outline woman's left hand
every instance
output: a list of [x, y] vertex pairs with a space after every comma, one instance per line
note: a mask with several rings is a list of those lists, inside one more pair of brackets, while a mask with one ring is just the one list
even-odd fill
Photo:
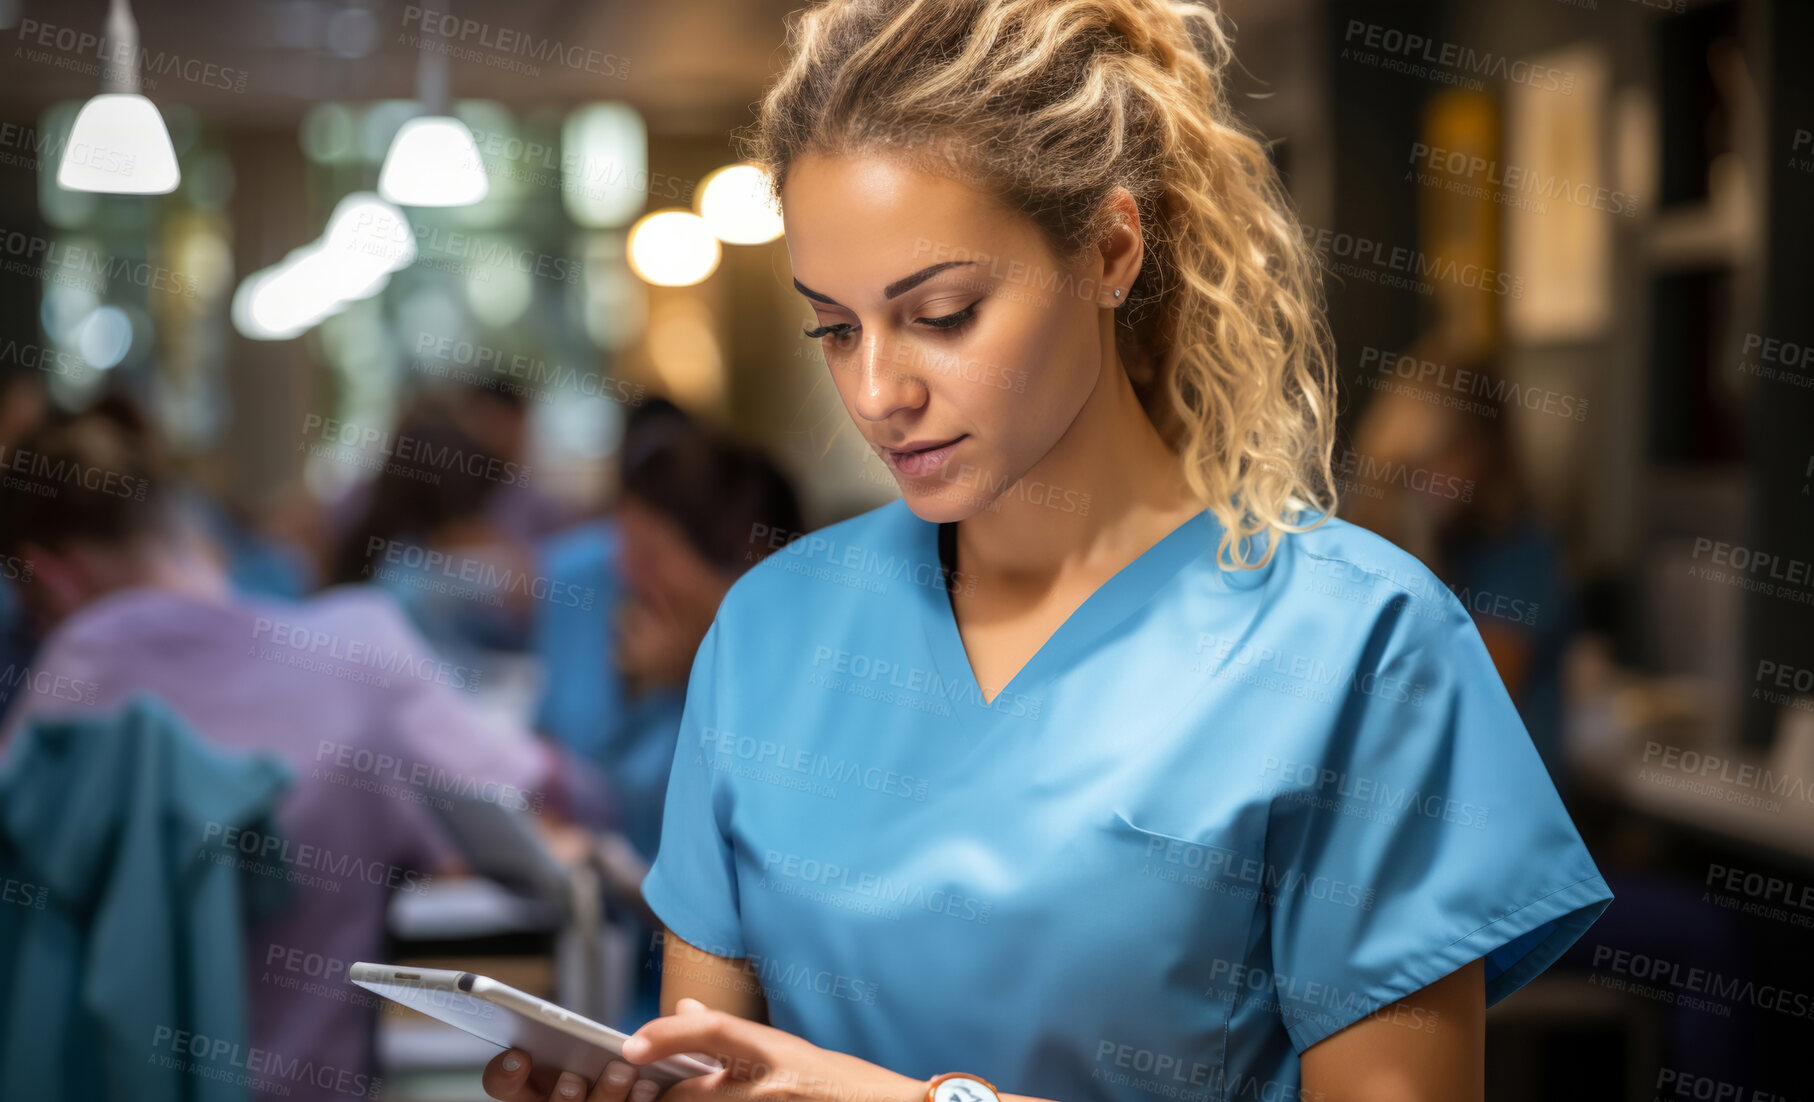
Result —
[[681, 998], [673, 1015], [656, 1018], [640, 1027], [625, 1044], [624, 1059], [639, 1065], [677, 1054], [708, 1055], [723, 1066], [723, 1070], [682, 1080], [659, 1095], [663, 1102], [721, 1102], [726, 1098], [759, 1102], [922, 1102], [925, 1083], [855, 1057], [823, 1049], [782, 1030], [710, 1008], [695, 999]]

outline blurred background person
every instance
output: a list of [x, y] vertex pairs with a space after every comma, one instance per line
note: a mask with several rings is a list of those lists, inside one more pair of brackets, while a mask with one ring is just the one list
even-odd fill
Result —
[[[1347, 481], [1341, 514], [1412, 551], [1445, 583], [1468, 610], [1534, 742], [1560, 790], [1566, 773], [1561, 741], [1565, 656], [1580, 619], [1569, 568], [1560, 543], [1532, 501], [1515, 440], [1502, 369], [1492, 355], [1458, 356], [1431, 342], [1400, 356], [1383, 357], [1381, 366], [1363, 380], [1372, 393], [1353, 430], [1351, 446], [1336, 451], [1336, 476]], [[1441, 386], [1432, 379], [1461, 381], [1460, 385]]]
[[[624, 598], [619, 560], [623, 553], [623, 526], [619, 512], [612, 510], [549, 537], [538, 552], [539, 572], [564, 590], [581, 595], [578, 601], [547, 601], [538, 606], [532, 625], [532, 647], [544, 677], [536, 715], [535, 729], [554, 736], [583, 758], [602, 761], [610, 756], [626, 717], [626, 690], [616, 657], [617, 610]], [[688, 417], [672, 400], [652, 395], [626, 413], [613, 466], [621, 502], [624, 467], [646, 454], [654, 439], [691, 423]]]
[[527, 643], [528, 596], [510, 581], [527, 576], [530, 561], [523, 547], [493, 519], [488, 506], [508, 478], [514, 481], [523, 470], [510, 451], [501, 456], [487, 448], [455, 415], [451, 395], [434, 391], [419, 392], [399, 416], [394, 429], [396, 459], [387, 455], [378, 473], [355, 494], [364, 504], [340, 536], [327, 575], [330, 584], [372, 584], [386, 590], [406, 609], [413, 623], [443, 656], [478, 668], [486, 651], [520, 651]]
[[285, 599], [298, 599], [317, 587], [315, 567], [303, 547], [262, 530], [257, 519], [229, 507], [213, 492], [190, 479], [172, 479], [171, 490], [177, 506], [190, 517], [190, 523], [215, 545], [235, 591], [250, 595], [264, 595]]
[[34, 562], [25, 602], [48, 633], [35, 661], [39, 669], [87, 688], [82, 701], [47, 692], [18, 693], [6, 716], [0, 756], [15, 742], [20, 728], [43, 716], [107, 714], [141, 691], [156, 695], [207, 740], [228, 748], [276, 753], [296, 778], [278, 811], [288, 853], [316, 856], [274, 861], [297, 886], [288, 909], [247, 933], [245, 964], [251, 983], [252, 1043], [284, 1057], [369, 1076], [374, 1073], [374, 1005], [284, 986], [285, 971], [272, 979], [272, 961], [304, 958], [339, 964], [385, 956], [387, 906], [393, 893], [459, 868], [459, 856], [424, 804], [404, 790], [424, 775], [428, 792], [492, 791], [501, 804], [554, 818], [567, 798], [557, 752], [546, 742], [490, 724], [458, 686], [464, 672], [441, 661], [384, 594], [369, 587], [340, 587], [300, 604], [237, 596], [212, 550], [172, 507], [157, 446], [131, 403], [110, 397], [80, 413], [47, 421], [18, 444], [34, 461], [0, 487], [0, 553]]
[[444, 388], [450, 415], [462, 432], [477, 442], [484, 454], [518, 464], [524, 472], [521, 478], [503, 481], [486, 498], [490, 524], [514, 545], [527, 549], [571, 522], [573, 510], [542, 491], [542, 481], [532, 475], [529, 402], [524, 389], [515, 386], [462, 383]]
[[[612, 516], [616, 602], [594, 614], [610, 631], [603, 650], [574, 647], [575, 633], [561, 623], [578, 618], [573, 610], [551, 602], [543, 606], [554, 619], [542, 632], [548, 677], [543, 716], [562, 716], [548, 705], [593, 696], [599, 711], [575, 710], [554, 732], [604, 774], [626, 838], [645, 865], [653, 860], [660, 837], [662, 812], [693, 658], [732, 582], [762, 558], [803, 532], [801, 509], [789, 478], [766, 453], [691, 418], [666, 400], [656, 399], [630, 411], [624, 432], [620, 497]], [[660, 1013], [656, 929], [644, 926], [637, 962], [637, 984], [626, 1021], [630, 1028]]]
[[736, 441], [705, 425], [668, 414], [649, 433], [637, 432], [624, 457], [623, 487], [617, 513], [622, 532], [617, 564], [625, 589], [615, 615], [613, 661], [625, 684], [627, 720], [613, 741], [601, 747], [595, 759], [608, 771], [627, 822], [630, 840], [647, 859], [654, 856], [674, 743], [693, 657], [732, 582], [771, 551], [803, 533], [802, 513], [789, 478], [762, 449]]
[[[1580, 607], [1560, 540], [1541, 516], [1531, 495], [1516, 442], [1515, 413], [1502, 364], [1491, 354], [1470, 354], [1432, 338], [1397, 356], [1384, 356], [1359, 380], [1371, 396], [1356, 424], [1350, 448], [1338, 448], [1336, 462], [1344, 516], [1414, 550], [1467, 608], [1552, 778], [1565, 795], [1568, 772], [1562, 732], [1569, 651], [1580, 625]], [[1609, 945], [1662, 960], [1693, 960], [1724, 975], [1743, 974], [1750, 966], [1741, 928], [1724, 911], [1704, 906], [1700, 888], [1674, 878], [1637, 873], [1613, 865], [1603, 875], [1622, 905], [1612, 908], [1558, 960], [1558, 968], [1588, 976]], [[1741, 1078], [1751, 1059], [1752, 1008], [1737, 1004], [1728, 1015], [1683, 1008], [1666, 1009], [1668, 1065], [1713, 1083]]]

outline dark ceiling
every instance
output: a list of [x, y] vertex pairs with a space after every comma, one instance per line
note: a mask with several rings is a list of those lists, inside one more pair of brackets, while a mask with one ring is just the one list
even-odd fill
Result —
[[[143, 92], [159, 103], [182, 103], [229, 125], [277, 124], [298, 119], [315, 101], [414, 97], [419, 46], [430, 6], [458, 18], [465, 33], [447, 40], [462, 52], [447, 63], [454, 96], [495, 99], [515, 108], [601, 99], [627, 99], [643, 110], [653, 126], [672, 130], [719, 129], [740, 122], [759, 88], [779, 64], [783, 17], [799, 0], [661, 0], [655, 3], [596, 0], [436, 0], [420, 5], [377, 0], [135, 0], [141, 50], [151, 69]], [[78, 36], [101, 35], [108, 7], [104, 0], [0, 0], [0, 112], [14, 119], [30, 118], [56, 99], [84, 99], [99, 90], [106, 49]]]
[[[411, 5], [384, 0], [134, 0], [141, 50], [151, 69], [143, 91], [160, 104], [182, 103], [227, 126], [279, 125], [296, 121], [316, 101], [414, 97], [420, 37], [430, 8], [459, 19], [461, 30], [450, 42], [467, 53], [448, 62], [454, 96], [495, 99], [517, 109], [601, 99], [627, 99], [643, 112], [652, 128], [672, 132], [722, 131], [747, 119], [750, 105], [782, 60], [783, 16], [805, 0], [438, 0]], [[84, 99], [100, 89], [103, 48], [82, 35], [101, 36], [107, 13], [107, 0], [0, 0], [0, 117], [26, 121], [56, 100]], [[1268, 28], [1286, 22], [1303, 3], [1231, 2], [1251, 51]], [[1250, 72], [1265, 71], [1250, 51], [1242, 59]]]

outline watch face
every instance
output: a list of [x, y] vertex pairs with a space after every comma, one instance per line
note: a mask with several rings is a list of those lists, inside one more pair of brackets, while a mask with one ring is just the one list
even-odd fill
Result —
[[934, 1089], [932, 1102], [997, 1102], [998, 1096], [982, 1082], [966, 1077], [952, 1077], [939, 1082]]

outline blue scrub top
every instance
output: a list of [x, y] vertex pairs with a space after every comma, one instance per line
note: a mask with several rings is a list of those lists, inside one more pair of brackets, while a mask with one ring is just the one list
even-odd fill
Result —
[[[898, 501], [801, 538], [735, 582], [694, 660], [667, 797], [660, 849], [643, 889], [651, 908], [680, 939], [745, 963], [777, 1027], [918, 1079], [954, 1069], [982, 1075], [1001, 1090], [1067, 1101], [1297, 1097], [1303, 1049], [1481, 956], [1490, 1006], [1541, 972], [1597, 918], [1612, 896], [1576, 832], [1464, 608], [1431, 572], [1391, 543], [1339, 519], [1286, 538], [1266, 569], [1225, 573], [1214, 562], [1221, 526], [1207, 510], [1175, 530], [1094, 591], [996, 697], [983, 704], [946, 593], [975, 581], [940, 566], [937, 530]], [[1433, 1029], [1436, 1023], [1389, 1011], [1405, 1029]]]

